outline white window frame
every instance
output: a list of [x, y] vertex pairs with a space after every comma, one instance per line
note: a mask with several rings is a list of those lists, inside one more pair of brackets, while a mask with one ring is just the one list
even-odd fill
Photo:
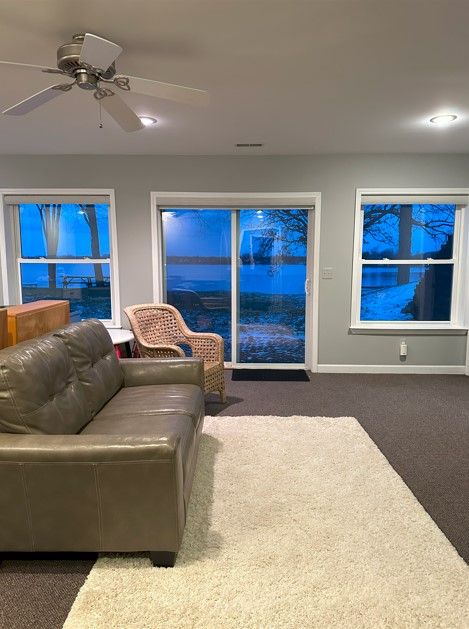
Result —
[[[161, 303], [164, 293], [163, 268], [163, 253], [162, 210], [171, 207], [227, 208], [232, 209], [239, 207], [306, 207], [312, 210], [313, 218], [308, 225], [308, 237], [313, 250], [308, 252], [307, 263], [308, 290], [306, 298], [305, 364], [240, 364], [243, 368], [308, 369], [314, 372], [318, 372], [319, 304], [319, 264], [320, 246], [321, 192], [261, 193], [185, 192], [151, 192], [151, 221], [153, 272], [153, 298], [155, 303]], [[236, 213], [232, 214], [232, 257], [236, 254], [237, 230]], [[232, 317], [232, 344], [236, 343], [237, 335], [236, 316]], [[236, 280], [236, 265], [232, 265], [232, 286]], [[239, 366], [230, 362], [225, 362], [225, 367], [229, 368]], [[236, 305], [232, 313], [236, 315]]]
[[469, 205], [469, 188], [358, 188], [356, 194], [353, 265], [352, 279], [351, 322], [351, 331], [370, 330], [405, 330], [409, 331], [418, 330], [438, 331], [451, 330], [466, 330], [468, 318], [467, 289], [466, 290], [467, 274], [463, 270], [464, 265], [460, 262], [467, 259], [468, 248], [467, 241], [468, 218], [466, 206], [459, 207], [456, 212], [454, 233], [453, 252], [453, 258], [449, 260], [433, 260], [431, 264], [453, 264], [453, 276], [451, 314], [450, 322], [410, 321], [364, 321], [360, 320], [362, 268], [363, 264], [425, 264], [426, 260], [391, 260], [387, 261], [362, 259], [363, 232], [363, 214], [362, 205], [364, 196], [398, 196], [402, 195], [429, 196], [447, 195], [452, 196], [467, 196]]
[[[7, 189], [3, 187], [0, 191], [0, 263], [3, 299], [4, 303], [22, 303], [22, 297], [20, 267], [21, 263], [36, 264], [44, 264], [44, 260], [27, 258], [23, 259], [20, 255], [18, 217], [17, 212], [7, 215], [9, 205], [5, 203], [5, 196], [11, 195], [18, 196], [36, 196], [40, 195], [61, 196], [105, 196], [109, 198], [109, 219], [110, 257], [97, 259], [88, 258], [73, 260], [73, 262], [91, 264], [96, 263], [109, 264], [110, 276], [111, 306], [112, 319], [101, 320], [108, 329], [121, 328], [121, 317], [118, 263], [118, 253], [116, 219], [115, 194], [114, 189], [103, 189], [35, 188]], [[8, 277], [8, 262], [6, 250], [6, 237], [5, 220], [10, 221], [12, 233], [15, 239], [14, 247], [15, 253], [14, 259], [16, 272], [14, 278]], [[71, 263], [71, 259], [54, 258], [53, 262], [58, 264]]]

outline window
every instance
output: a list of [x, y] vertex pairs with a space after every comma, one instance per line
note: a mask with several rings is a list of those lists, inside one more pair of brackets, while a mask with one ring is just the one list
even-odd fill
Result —
[[459, 325], [458, 308], [459, 267], [462, 214], [467, 202], [465, 195], [419, 194], [383, 194], [371, 191], [364, 193], [359, 191], [357, 195], [357, 213], [352, 310], [352, 327], [414, 328], [449, 327]]
[[9, 272], [9, 301], [24, 303], [45, 299], [64, 299], [70, 301], [71, 321], [95, 317], [110, 325], [118, 323], [119, 311], [116, 301], [116, 281], [114, 269], [115, 257], [111, 227], [114, 223], [110, 195], [93, 196], [51, 195], [4, 195], [6, 236], [8, 240], [12, 239], [15, 244], [14, 257], [17, 265], [7, 264]]

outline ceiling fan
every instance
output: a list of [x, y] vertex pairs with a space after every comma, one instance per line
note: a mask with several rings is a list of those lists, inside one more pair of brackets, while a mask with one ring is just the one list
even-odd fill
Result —
[[0, 61], [0, 64], [5, 65], [37, 69], [43, 72], [71, 78], [72, 82], [54, 84], [1, 112], [7, 115], [24, 115], [71, 90], [76, 85], [81, 89], [93, 91], [95, 98], [122, 129], [128, 132], [136, 131], [144, 127], [139, 117], [119, 95], [119, 91], [134, 93], [196, 105], [208, 104], [208, 93], [202, 90], [145, 79], [116, 73], [115, 61], [123, 50], [121, 46], [91, 33], [73, 35], [73, 41], [59, 47], [57, 51], [57, 68], [5, 61]]

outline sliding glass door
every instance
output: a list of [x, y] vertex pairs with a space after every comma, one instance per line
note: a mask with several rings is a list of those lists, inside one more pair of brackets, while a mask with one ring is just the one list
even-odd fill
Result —
[[308, 241], [311, 210], [300, 208], [246, 208], [240, 209], [169, 208], [160, 210], [162, 239], [164, 300], [178, 308], [190, 328], [195, 331], [219, 333], [225, 340], [225, 360], [235, 365], [277, 366], [288, 365], [301, 367], [305, 365], [307, 322], [311, 309], [309, 303], [309, 286], [311, 251]]
[[174, 305], [181, 313], [189, 328], [197, 332], [216, 332], [224, 338], [226, 360], [230, 361], [231, 351], [231, 323], [232, 301], [231, 276], [231, 210], [198, 210], [180, 208], [162, 211], [165, 302]]
[[288, 363], [305, 363], [305, 332], [306, 302], [308, 210], [304, 209], [246, 209], [238, 212], [238, 282], [237, 353], [236, 362], [245, 363], [277, 364]]

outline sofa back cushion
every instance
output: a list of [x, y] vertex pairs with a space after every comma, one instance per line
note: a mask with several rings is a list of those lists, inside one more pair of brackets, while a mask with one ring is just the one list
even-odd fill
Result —
[[4, 349], [0, 351], [0, 431], [12, 433], [55, 434], [71, 434], [79, 432], [92, 418], [84, 390], [79, 381], [76, 372], [65, 345], [58, 339], [51, 336], [45, 336]]
[[112, 398], [123, 385], [123, 373], [118, 361], [110, 335], [103, 324], [95, 319], [90, 319], [77, 323], [71, 324], [65, 328], [54, 332], [54, 336], [60, 338], [66, 346], [77, 373], [79, 379], [84, 389], [93, 416]]

